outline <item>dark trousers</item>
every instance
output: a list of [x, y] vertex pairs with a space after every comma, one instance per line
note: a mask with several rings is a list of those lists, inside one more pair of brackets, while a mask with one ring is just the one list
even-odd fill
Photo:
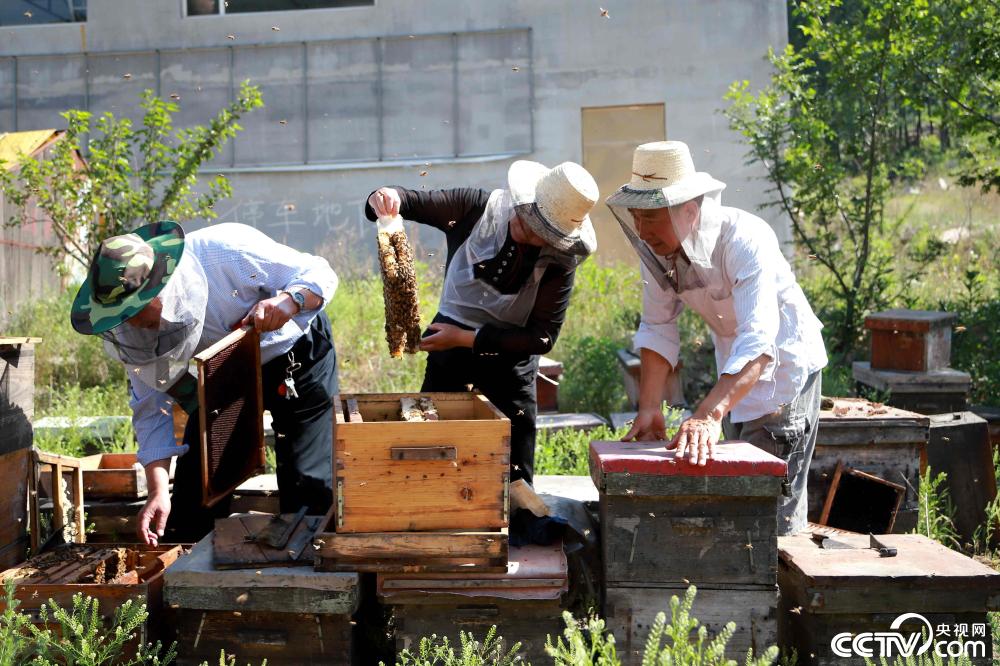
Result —
[[[337, 362], [329, 319], [323, 311], [315, 317], [309, 330], [296, 342], [291, 351], [296, 362], [303, 364], [293, 375], [298, 398], [287, 399], [279, 394], [279, 386], [283, 386], [290, 355], [284, 354], [262, 365], [262, 388], [264, 407], [272, 414], [277, 466], [276, 472], [281, 512], [294, 512], [306, 505], [309, 515], [323, 515], [332, 503], [332, 396], [338, 392]], [[190, 447], [188, 453], [178, 458], [173, 488], [171, 513], [168, 519], [166, 542], [192, 542], [198, 540], [213, 529], [214, 519], [230, 515], [231, 495], [210, 508], [202, 507], [202, 477], [197, 411], [190, 415], [183, 439]]]
[[[493, 356], [474, 354], [470, 348], [454, 348], [449, 350], [429, 353], [421, 392], [455, 392], [466, 391], [469, 385], [478, 390], [511, 421], [511, 467], [510, 480], [523, 479], [529, 483], [533, 480], [537, 406], [535, 380], [538, 369], [538, 355], [529, 356], [500, 354]], [[435, 322], [442, 321], [466, 328], [448, 318], [438, 317]]]

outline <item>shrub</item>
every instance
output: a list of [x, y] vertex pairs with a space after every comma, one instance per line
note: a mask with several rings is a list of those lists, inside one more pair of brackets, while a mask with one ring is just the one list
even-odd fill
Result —
[[460, 631], [460, 642], [458, 654], [450, 644], [447, 637], [439, 638], [435, 635], [422, 638], [415, 653], [405, 649], [396, 658], [396, 666], [514, 666], [518, 664], [527, 664], [519, 654], [521, 643], [516, 643], [508, 649], [505, 648], [503, 638], [496, 635], [497, 627], [493, 625], [482, 642], [475, 639], [471, 633]]

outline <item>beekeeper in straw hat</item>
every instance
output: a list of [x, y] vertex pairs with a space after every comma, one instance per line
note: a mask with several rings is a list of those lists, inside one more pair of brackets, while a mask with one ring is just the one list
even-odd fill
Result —
[[[240, 326], [252, 325], [261, 332], [263, 406], [271, 412], [276, 438], [277, 476], [282, 512], [294, 512], [304, 505], [314, 513], [323, 513], [332, 501], [330, 451], [332, 438], [331, 395], [337, 391], [337, 368], [329, 321], [322, 308], [335, 292], [339, 280], [326, 260], [281, 245], [253, 227], [235, 223], [217, 224], [186, 234], [179, 223], [164, 221], [139, 227], [130, 233], [108, 238], [101, 243], [72, 306], [71, 324], [78, 333], [101, 336], [107, 353], [123, 363], [127, 371], [134, 428], [139, 447], [137, 459], [145, 469], [149, 496], [138, 516], [137, 533], [143, 542], [154, 545], [169, 531], [167, 540], [175, 543], [197, 541], [212, 529], [214, 517], [228, 516], [228, 499], [209, 509], [202, 508], [202, 461], [197, 449], [189, 451], [190, 445], [198, 442], [197, 383], [189, 371], [189, 359]], [[190, 413], [182, 447], [175, 445], [172, 418], [174, 402]], [[172, 498], [169, 491], [168, 466], [173, 456], [178, 456]]]
[[447, 240], [446, 272], [438, 310], [419, 347], [429, 353], [422, 391], [464, 391], [469, 384], [478, 389], [511, 420], [511, 481], [522, 479], [532, 483], [537, 410], [534, 384], [539, 355], [549, 352], [555, 344], [566, 315], [577, 266], [596, 250], [596, 239], [589, 215], [600, 194], [592, 176], [579, 165], [568, 161], [552, 168], [530, 161], [516, 161], [509, 168], [506, 188], [487, 190], [469, 188], [423, 191], [384, 186], [369, 195], [365, 213], [370, 220], [395, 215], [442, 230]]
[[806, 526], [806, 478], [815, 443], [820, 402], [821, 371], [827, 362], [821, 328], [778, 244], [772, 228], [762, 219], [743, 210], [720, 205], [725, 184], [695, 169], [688, 146], [678, 140], [643, 144], [634, 151], [631, 179], [606, 201], [639, 256], [643, 281], [643, 314], [633, 345], [642, 352], [639, 411], [625, 441], [665, 439], [665, 425], [660, 403], [664, 385], [677, 363], [681, 342], [676, 321], [685, 305], [699, 314], [709, 327], [714, 341], [719, 380], [670, 443], [691, 464], [705, 465], [724, 430], [727, 438], [745, 440], [787, 461], [793, 496], [785, 498], [779, 512], [779, 529], [783, 534], [798, 531]]

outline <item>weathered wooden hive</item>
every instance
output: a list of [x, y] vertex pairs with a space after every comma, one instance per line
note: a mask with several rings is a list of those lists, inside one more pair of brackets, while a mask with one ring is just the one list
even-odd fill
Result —
[[676, 460], [675, 452], [664, 449], [665, 442], [595, 442], [590, 445], [591, 475], [600, 492], [601, 535], [604, 560], [605, 614], [626, 663], [638, 663], [648, 631], [658, 611], [669, 611], [671, 596], [682, 597], [691, 583], [699, 588], [692, 613], [715, 634], [730, 621], [736, 622], [737, 630], [729, 645], [729, 657], [742, 660], [748, 649], [762, 650], [776, 642], [777, 510], [787, 471], [785, 462], [747, 443], [731, 442], [717, 445], [715, 458], [702, 467]]
[[294, 566], [219, 570], [213, 564], [213, 535], [208, 535], [170, 569], [165, 578], [164, 598], [170, 625], [178, 642], [179, 664], [217, 663], [220, 650], [237, 657], [236, 663], [260, 663], [263, 659], [276, 666], [324, 665], [350, 666], [354, 649], [352, 617], [359, 605], [359, 576], [355, 573], [319, 573], [308, 567]]
[[[507, 547], [510, 423], [482, 394], [458, 393], [336, 395], [333, 453], [335, 502], [316, 536], [317, 569], [356, 571], [455, 571], [471, 566], [506, 570]], [[423, 402], [434, 410], [421, 411], [409, 421], [404, 418], [404, 404], [419, 405]]]
[[895, 520], [893, 531], [899, 533], [912, 531], [916, 524], [920, 475], [926, 462], [926, 447], [928, 439], [929, 419], [925, 416], [861, 399], [836, 398], [825, 399], [820, 415], [816, 444], [808, 478], [808, 515], [811, 522], [819, 522], [838, 464], [870, 474], [905, 487], [904, 500]]
[[[162, 638], [160, 631], [164, 572], [175, 563], [185, 550], [179, 545], [148, 546], [135, 544], [66, 544], [35, 556], [0, 574], [0, 584], [14, 583], [20, 612], [36, 613], [51, 598], [63, 609], [72, 608], [72, 595], [81, 593], [98, 600], [100, 613], [106, 618], [112, 617], [116, 609], [128, 600], [147, 606], [149, 617], [138, 629], [137, 636], [130, 648]], [[0, 610], [6, 607], [0, 599]]]
[[917, 310], [894, 309], [872, 314], [865, 318], [865, 328], [871, 332], [871, 368], [877, 370], [891, 370], [925, 372], [946, 368], [950, 365], [951, 347], [951, 326], [958, 317], [954, 313]]
[[[939, 646], [945, 659], [954, 655], [948, 650], [964, 650], [976, 665], [992, 664], [992, 637], [987, 612], [1000, 606], [1000, 573], [918, 534], [876, 536], [881, 545], [897, 550], [895, 556], [882, 556], [878, 550], [872, 549], [869, 535], [831, 532], [821, 545], [810, 533], [779, 538], [781, 607], [778, 617], [781, 645], [797, 650], [799, 664], [824, 666], [865, 665], [865, 659], [854, 650], [853, 638], [868, 632], [899, 632], [903, 640], [914, 640], [919, 649], [931, 638], [931, 645], [913, 657], [933, 658]], [[879, 650], [880, 644], [870, 640], [861, 644], [862, 649]], [[889, 663], [895, 663], [898, 653], [887, 655]], [[957, 638], [966, 645], [948, 645]], [[894, 627], [896, 619], [911, 614]], [[835, 647], [848, 653], [836, 654]], [[878, 652], [872, 658], [879, 664]]]
[[511, 547], [507, 571], [503, 573], [409, 574], [379, 574], [377, 584], [379, 600], [392, 608], [397, 652], [404, 649], [415, 651], [421, 638], [432, 634], [447, 636], [452, 643], [459, 644], [458, 630], [473, 632], [480, 640], [494, 624], [508, 647], [517, 641], [522, 643], [521, 655], [530, 663], [546, 663], [545, 646], [547, 636], [562, 635], [561, 601], [568, 588], [568, 567], [561, 541], [550, 546]]
[[22, 338], [0, 337], [0, 434], [0, 473], [5, 481], [5, 489], [0, 498], [0, 569], [12, 566], [25, 559], [29, 544], [27, 503], [29, 472], [31, 468], [32, 425], [34, 417], [34, 363], [36, 338]]

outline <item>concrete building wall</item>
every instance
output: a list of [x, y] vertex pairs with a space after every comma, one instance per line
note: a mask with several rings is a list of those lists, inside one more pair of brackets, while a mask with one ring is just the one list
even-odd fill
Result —
[[[275, 237], [305, 249], [317, 249], [346, 265], [373, 252], [360, 210], [367, 193], [381, 184], [431, 188], [464, 185], [503, 187], [507, 167], [513, 159], [528, 158], [548, 164], [582, 160], [581, 113], [582, 108], [634, 104], [664, 104], [667, 138], [685, 140], [692, 148], [697, 166], [729, 184], [724, 202], [758, 212], [767, 198], [761, 168], [745, 165], [745, 148], [720, 114], [726, 89], [733, 80], [767, 81], [766, 49], [783, 47], [787, 40], [785, 0], [648, 0], [609, 4], [606, 18], [597, 3], [562, 0], [380, 0], [368, 7], [185, 18], [183, 0], [88, 0], [87, 23], [0, 27], [0, 131], [12, 130], [14, 75], [18, 94], [18, 123], [58, 122], [53, 109], [68, 104], [131, 110], [141, 88], [160, 85], [163, 96], [184, 82], [169, 73], [198, 72], [203, 102], [192, 101], [194, 90], [181, 94], [181, 122], [201, 122], [228, 100], [230, 56], [235, 60], [234, 74], [265, 82], [265, 109], [256, 111], [235, 145], [213, 162], [211, 172], [228, 173], [235, 195], [218, 206], [219, 219], [252, 223]], [[349, 86], [372, 83], [364, 65], [331, 58], [318, 66], [345, 87], [310, 87], [304, 102], [297, 54], [317, 52], [319, 42], [397, 37], [419, 43], [425, 36], [454, 34], [460, 49], [480, 31], [509, 30], [515, 37], [494, 53], [489, 45], [458, 52], [458, 67], [475, 69], [476, 57], [496, 68], [495, 77], [480, 70], [475, 85], [461, 87], [456, 101], [445, 87], [429, 95], [422, 87], [422, 73], [449, 65], [441, 48], [411, 52], [414, 71], [401, 71], [382, 91], [383, 135], [405, 149], [379, 157], [371, 147], [373, 109], [358, 101], [371, 98]], [[449, 127], [457, 101], [465, 146], [480, 144], [487, 154], [456, 158]], [[304, 161], [304, 141], [325, 155], [358, 153], [363, 162]], [[42, 62], [36, 55], [59, 63], [52, 80], [32, 82], [33, 63]], [[476, 126], [476, 118], [512, 119], [498, 140]], [[417, 230], [417, 242], [431, 251], [441, 243], [436, 230]], [[294, 113], [307, 106], [313, 123], [307, 140]], [[770, 209], [762, 213], [785, 239], [788, 229]], [[316, 126], [317, 113], [333, 111], [334, 121]], [[400, 40], [386, 40], [380, 48], [399, 47]], [[608, 248], [605, 259], [618, 259], [616, 248]], [[273, 48], [248, 49], [245, 45], [277, 45]]]

